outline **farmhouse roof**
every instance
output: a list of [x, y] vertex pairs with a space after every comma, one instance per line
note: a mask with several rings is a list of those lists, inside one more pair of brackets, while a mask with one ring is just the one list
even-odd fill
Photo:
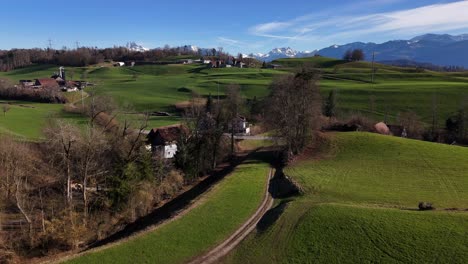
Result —
[[56, 80], [51, 78], [44, 78], [40, 79], [36, 79], [36, 83], [39, 85], [46, 87], [51, 87], [58, 86], [58, 84]]
[[156, 128], [153, 128], [148, 135], [149, 138], [153, 138], [154, 141], [155, 139], [157, 144], [163, 144], [167, 142], [173, 142], [177, 141], [182, 134], [188, 132], [186, 127], [181, 125], [171, 125], [173, 126], [168, 126]]

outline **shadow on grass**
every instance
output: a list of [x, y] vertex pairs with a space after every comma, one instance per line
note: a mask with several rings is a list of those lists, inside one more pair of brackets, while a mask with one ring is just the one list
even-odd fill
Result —
[[267, 211], [258, 223], [256, 227], [256, 229], [259, 234], [264, 232], [265, 231], [276, 222], [283, 213], [287, 206], [291, 200], [282, 200], [277, 206]]
[[196, 74], [200, 74], [207, 75], [209, 74], [205, 72], [201, 72], [206, 69], [208, 68], [206, 67], [197, 67], [197, 68], [186, 71], [189, 73]]
[[[35, 73], [38, 71], [46, 70], [51, 68], [53, 67], [57, 67], [59, 66], [48, 64], [44, 65], [39, 65], [29, 66], [25, 66], [25, 68], [16, 69], [13, 71], [6, 74], [9, 75], [13, 75], [30, 74]], [[52, 72], [49, 74], [51, 75], [54, 73]], [[41, 76], [37, 77], [38, 78]]]
[[215, 184], [234, 171], [237, 166], [246, 162], [252, 164], [268, 161], [269, 164], [271, 160], [268, 160], [269, 155], [271, 155], [270, 151], [257, 151], [246, 155], [236, 156], [231, 163], [216, 169], [205, 179], [187, 191], [176, 197], [160, 207], [155, 209], [149, 214], [127, 225], [121, 230], [106, 238], [95, 242], [91, 244], [85, 249], [83, 251], [98, 247], [123, 239], [147, 228], [161, 223], [164, 221], [174, 217], [182, 210], [191, 205], [194, 200], [207, 191]]

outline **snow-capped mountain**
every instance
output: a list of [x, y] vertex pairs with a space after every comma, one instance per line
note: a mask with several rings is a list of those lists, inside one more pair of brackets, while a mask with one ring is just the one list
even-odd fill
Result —
[[181, 46], [178, 48], [182, 51], [187, 52], [197, 52], [201, 49], [196, 46], [192, 45], [183, 45], [185, 46]]
[[319, 50], [317, 53], [323, 56], [337, 58], [342, 58], [345, 52], [350, 49], [362, 49], [365, 55], [366, 60], [372, 60], [372, 54], [375, 53], [375, 61], [394, 61], [405, 60], [419, 62], [430, 63], [443, 66], [459, 66], [468, 67], [468, 34], [454, 36], [446, 34], [426, 34], [407, 40], [394, 40], [385, 42], [380, 44], [372, 43], [355, 42], [343, 45], [335, 45]]
[[126, 46], [127, 49], [131, 51], [140, 52], [144, 52], [149, 50], [149, 49], [137, 44], [138, 43], [132, 42], [128, 42]]
[[276, 48], [265, 54], [261, 53], [259, 53], [253, 54], [253, 57], [261, 61], [267, 61], [267, 62], [282, 58], [297, 58], [308, 57], [312, 56], [317, 52], [316, 50], [312, 51], [304, 51], [300, 52], [292, 49], [289, 47], [285, 48]]
[[415, 37], [410, 40], [412, 42], [417, 42], [422, 41], [420, 40], [426, 41], [443, 42], [448, 43], [461, 41], [468, 40], [468, 34], [464, 34], [455, 36], [447, 34], [440, 35], [436, 34], [427, 34]]

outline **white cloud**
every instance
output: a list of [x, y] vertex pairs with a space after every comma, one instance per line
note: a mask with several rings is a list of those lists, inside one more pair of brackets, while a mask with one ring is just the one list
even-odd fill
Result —
[[228, 46], [233, 46], [237, 47], [244, 43], [241, 43], [243, 42], [234, 39], [223, 37], [218, 37], [217, 40], [218, 42]]
[[287, 28], [294, 24], [290, 22], [271, 22], [269, 23], [259, 24], [249, 29], [249, 33], [250, 32], [255, 35], [261, 35], [266, 34], [277, 31], [286, 29]]
[[[270, 38], [298, 41], [310, 41], [318, 37], [332, 41], [339, 41], [351, 37], [358, 38], [365, 35], [376, 34], [397, 34], [402, 37], [431, 32], [443, 32], [468, 29], [468, 0], [455, 2], [429, 5], [411, 9], [357, 16], [341, 15], [329, 17], [326, 13], [321, 14], [301, 16], [288, 21], [278, 22], [279, 21], [257, 25], [248, 30], [253, 35]], [[378, 0], [382, 3], [392, 3], [400, 0]]]

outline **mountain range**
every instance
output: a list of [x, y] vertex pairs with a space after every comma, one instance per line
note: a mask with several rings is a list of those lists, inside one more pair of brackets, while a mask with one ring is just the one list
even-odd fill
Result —
[[407, 40], [394, 40], [379, 44], [371, 43], [355, 42], [343, 45], [333, 45], [329, 47], [313, 51], [298, 52], [290, 48], [276, 48], [266, 54], [253, 54], [258, 60], [271, 61], [280, 58], [296, 58], [312, 56], [316, 54], [323, 56], [341, 59], [346, 51], [352, 49], [362, 49], [367, 60], [372, 60], [372, 55], [375, 54], [375, 60], [388, 62], [395, 61], [410, 61], [434, 64], [444, 66], [460, 66], [468, 68], [468, 34], [458, 35], [457, 36], [445, 34], [426, 34]]
[[[403, 61], [407, 64], [420, 63], [425, 63], [442, 66], [459, 66], [468, 68], [468, 34], [457, 35], [441, 34], [426, 34], [407, 40], [393, 40], [378, 44], [370, 42], [366, 43], [362, 42], [355, 42], [342, 45], [333, 45], [319, 50], [307, 51], [297, 51], [289, 47], [279, 48], [275, 48], [268, 53], [242, 54], [244, 58], [248, 57], [252, 57], [262, 61], [270, 62], [282, 58], [297, 58], [310, 57], [317, 54], [323, 56], [341, 59], [347, 50], [358, 49], [362, 49], [365, 55], [365, 59], [369, 61], [375, 56], [375, 61], [396, 64]], [[201, 48], [191, 45], [177, 47], [182, 51], [188, 51], [200, 53], [202, 55], [212, 55], [212, 49], [208, 48]], [[145, 52], [149, 49], [130, 41], [127, 45], [128, 50]]]
[[140, 52], [150, 51], [149, 50], [149, 49], [137, 44], [138, 43], [132, 42], [128, 42], [126, 46], [127, 49], [131, 51]]
[[253, 57], [261, 61], [267, 61], [267, 62], [282, 58], [297, 58], [308, 57], [312, 56], [317, 53], [317, 50], [311, 51], [298, 51], [294, 50], [289, 47], [285, 48], [276, 48], [271, 51], [268, 53], [264, 54], [262, 53], [250, 54], [249, 57]]

